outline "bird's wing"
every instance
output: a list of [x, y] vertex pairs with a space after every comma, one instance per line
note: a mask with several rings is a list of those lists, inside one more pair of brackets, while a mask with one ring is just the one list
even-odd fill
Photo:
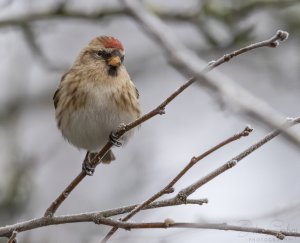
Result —
[[58, 93], [59, 91], [59, 87], [55, 92], [53, 96], [53, 100], [55, 109], [57, 108], [58, 100], [59, 102], [59, 97]]
[[139, 99], [140, 95], [138, 90], [135, 86], [136, 95], [137, 99]]
[[[55, 92], [53, 96], [53, 100], [55, 109], [56, 109], [59, 101], [59, 97], [60, 97], [59, 95], [60, 85]], [[69, 72], [66, 72], [62, 77], [60, 83], [62, 83], [65, 79], [67, 75]]]

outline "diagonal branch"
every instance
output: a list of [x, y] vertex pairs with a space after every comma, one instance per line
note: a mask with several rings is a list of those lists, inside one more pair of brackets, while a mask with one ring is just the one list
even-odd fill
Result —
[[[160, 114], [160, 115], [164, 114], [165, 107], [196, 80], [192, 79], [188, 80], [185, 84], [181, 86], [173, 93], [158, 106], [154, 109], [136, 120], [122, 127], [120, 130], [116, 131], [115, 135], [118, 139], [127, 132], [132, 129], [136, 127], [155, 116]], [[86, 176], [85, 172], [81, 171], [78, 175], [65, 189], [58, 197], [50, 206], [46, 211], [44, 216], [52, 217], [58, 208], [73, 190]], [[106, 144], [101, 150], [93, 159], [91, 162], [91, 166], [93, 167], [97, 166], [103, 157], [107, 152], [113, 145], [109, 139]]]
[[[296, 131], [291, 132], [285, 129], [280, 126], [282, 122], [286, 117], [275, 110], [262, 100], [255, 97], [246, 90], [222, 74], [215, 71], [209, 75], [200, 70], [207, 70], [206, 62], [201, 59], [181, 44], [170, 29], [156, 16], [150, 12], [137, 0], [122, 0], [122, 2], [141, 27], [154, 39], [157, 44], [161, 46], [164, 51], [168, 55], [169, 59], [177, 69], [184, 73], [188, 73], [194, 76], [194, 78], [199, 81], [196, 83], [207, 88], [219, 97], [224, 99], [225, 103], [229, 105], [242, 113], [255, 118], [272, 128], [281, 128], [284, 136], [299, 147], [300, 145], [300, 134]], [[268, 46], [273, 47], [277, 47], [279, 43], [278, 41], [285, 41], [288, 37], [288, 33], [283, 31], [277, 31], [277, 33], [274, 37], [272, 42], [270, 42]], [[229, 61], [232, 55], [225, 55], [225, 61]], [[211, 66], [214, 67], [213, 62]]]
[[[182, 190], [178, 193], [183, 199], [186, 198], [197, 190], [204, 185], [216, 177], [235, 166], [237, 163], [255, 151], [266, 143], [268, 142], [280, 134], [280, 129], [278, 129], [273, 131], [251, 146], [221, 166], [202, 178], [197, 181], [191, 185]], [[282, 127], [286, 129], [296, 124], [300, 124], [300, 117], [298, 117], [294, 119], [288, 119], [287, 121]]]

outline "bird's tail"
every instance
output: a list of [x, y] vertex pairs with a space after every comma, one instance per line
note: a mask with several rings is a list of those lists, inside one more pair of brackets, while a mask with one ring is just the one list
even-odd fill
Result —
[[108, 164], [116, 159], [112, 151], [110, 149], [104, 156], [101, 161], [103, 163]]

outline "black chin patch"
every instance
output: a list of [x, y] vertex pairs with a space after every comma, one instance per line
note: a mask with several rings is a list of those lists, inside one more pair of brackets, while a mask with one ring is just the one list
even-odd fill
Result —
[[108, 69], [108, 75], [111, 76], [117, 76], [118, 74], [118, 67], [110, 66]]

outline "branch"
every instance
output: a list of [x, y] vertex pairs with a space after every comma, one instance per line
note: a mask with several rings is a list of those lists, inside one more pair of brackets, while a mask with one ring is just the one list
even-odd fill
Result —
[[0, 21], [0, 28], [8, 27], [13, 26], [21, 26], [24, 24], [30, 24], [37, 21], [40, 21], [56, 19], [78, 19], [90, 21], [95, 21], [99, 20], [104, 17], [120, 15], [126, 14], [125, 8], [108, 8], [99, 10], [92, 13], [86, 13], [82, 11], [67, 10], [64, 5], [59, 5], [59, 6], [48, 11], [31, 13], [26, 15], [18, 16], [6, 19]]
[[[263, 145], [279, 135], [282, 129], [276, 129], [248, 148], [224, 164], [196, 182], [182, 190], [178, 193], [182, 198], [186, 198], [193, 193], [202, 186], [221, 174], [235, 166], [236, 164], [250, 154], [255, 151]], [[300, 117], [298, 117], [293, 119], [289, 118], [286, 123], [281, 127], [285, 129], [290, 127], [296, 124], [300, 123]]]
[[197, 223], [175, 222], [171, 219], [167, 219], [163, 222], [139, 223], [135, 223], [118, 221], [105, 218], [100, 218], [95, 223], [103, 224], [112, 226], [125, 229], [125, 230], [138, 229], [161, 228], [167, 229], [170, 228], [181, 228], [204, 229], [209, 229], [231, 231], [246, 232], [262, 234], [271, 235], [281, 240], [285, 239], [285, 236], [289, 236], [300, 237], [300, 233], [292, 231], [279, 231], [261, 228], [255, 227], [248, 227], [231, 225], [226, 223], [217, 224], [209, 223]]
[[[172, 102], [175, 98], [187, 88], [197, 80], [195, 78], [191, 78], [168, 97], [159, 105], [154, 109], [136, 120], [122, 127], [120, 130], [116, 131], [115, 135], [119, 138], [127, 132], [132, 129], [136, 127], [155, 116], [164, 114], [165, 109], [168, 104]], [[274, 36], [267, 40], [250, 45], [233, 52], [224, 56], [220, 58], [216, 61], [211, 62], [207, 65], [205, 67], [201, 73], [206, 73], [210, 71], [216, 67], [222, 64], [239, 55], [257, 48], [264, 47], [268, 47], [277, 45], [277, 40], [283, 40], [283, 37], [287, 37], [287, 33], [282, 31], [278, 31]], [[45, 212], [45, 216], [52, 217], [59, 207], [68, 196], [81, 181], [85, 178], [86, 175], [82, 170], [77, 176], [65, 189], [51, 204]], [[100, 163], [101, 159], [113, 145], [109, 140], [107, 143], [95, 157], [91, 163], [91, 167], [95, 167]]]
[[[8, 236], [9, 237], [17, 232], [21, 232], [52, 225], [64, 224], [82, 222], [93, 222], [97, 219], [105, 217], [111, 217], [127, 213], [131, 211], [139, 205], [136, 204], [134, 205], [126, 206], [118, 208], [96, 212], [84, 213], [80, 214], [66, 215], [51, 217], [43, 217], [22, 222], [11, 225], [0, 227], [0, 237]], [[208, 203], [208, 199], [190, 199], [186, 201], [182, 201], [176, 196], [169, 199], [158, 201], [149, 205], [145, 208], [143, 210], [182, 205], [202, 205]]]
[[290, 7], [292, 5], [299, 3], [299, 1], [297, 0], [284, 0], [286, 1], [278, 0], [255, 0], [253, 1], [245, 2], [242, 6], [238, 7], [234, 6], [232, 10], [232, 14], [240, 16], [244, 16], [244, 18], [248, 16], [250, 16], [248, 15], [256, 10], [262, 10], [262, 9], [267, 7], [280, 8]]
[[[217, 150], [228, 144], [241, 138], [247, 136], [252, 132], [252, 128], [246, 127], [243, 131], [232, 136], [213, 147], [200, 155], [196, 157], [191, 158], [190, 162], [168, 183], [165, 187], [145, 201], [132, 210], [132, 211], [120, 220], [124, 222], [128, 220], [134, 216], [136, 214], [145, 208], [150, 204], [165, 194], [171, 193], [174, 191], [173, 186], [198, 162]], [[113, 227], [109, 232], [102, 241], [103, 242], [107, 242], [108, 239], [117, 231], [118, 227]], [[182, 198], [180, 194], [179, 194], [175, 197], [177, 198], [181, 201], [186, 201], [186, 197], [185, 199]]]
[[[50, 217], [43, 217], [11, 225], [0, 227], [0, 237], [6, 236], [10, 237], [14, 231], [19, 232], [26, 231], [37, 228], [52, 225], [71, 223], [80, 222], [87, 222], [92, 221], [97, 222], [104, 217], [110, 217], [126, 213], [129, 213], [136, 209], [139, 205], [137, 204], [128, 206], [104, 211], [87, 213], [70, 215]], [[185, 195], [192, 192], [189, 186], [181, 190], [174, 198], [154, 202], [142, 209], [142, 210], [158, 208], [163, 207], [180, 205], [185, 204], [192, 204], [201, 205], [209, 201], [206, 199], [188, 199], [183, 195], [182, 191], [186, 191]], [[263, 138], [239, 155], [240, 157], [244, 157], [250, 154], [249, 151], [255, 147], [259, 147], [273, 138], [280, 134], [280, 130], [274, 130], [273, 132]], [[286, 128], [292, 126], [300, 122], [300, 117], [292, 120], [290, 118], [289, 123], [285, 124]], [[297, 236], [297, 233], [293, 236]], [[234, 157], [237, 158], [238, 156]], [[208, 182], [207, 180], [204, 181]]]
[[[267, 135], [244, 151], [209, 174], [191, 185], [183, 189], [178, 193], [176, 197], [183, 201], [187, 200], [188, 195], [189, 196], [202, 186], [213, 179], [231, 168], [237, 164], [241, 160], [259, 148], [266, 143], [280, 134], [281, 129], [276, 129]], [[173, 186], [172, 181], [168, 186], [156, 194], [130, 212], [127, 216], [121, 219], [121, 221], [126, 221], [129, 219], [139, 211], [139, 209], [143, 209], [143, 207], [147, 205], [148, 202], [151, 203], [163, 194], [164, 190], [167, 190], [171, 188], [170, 185]], [[281, 127], [288, 128], [296, 124], [300, 123], [300, 117], [294, 119], [288, 118], [287, 122]], [[107, 242], [110, 238], [116, 231], [119, 227], [113, 227], [109, 232], [102, 241], [102, 243]], [[190, 162], [183, 170], [183, 171], [193, 163], [193, 160], [197, 161], [197, 159], [204, 158], [207, 154], [207, 152], [200, 156], [192, 158]], [[253, 130], [248, 130], [245, 128], [244, 132], [250, 132]], [[180, 172], [176, 178], [183, 172]]]
[[[198, 80], [197, 84], [205, 87], [216, 94], [224, 100], [227, 104], [243, 113], [255, 118], [272, 128], [280, 128], [282, 122], [286, 117], [275, 110], [263, 101], [257, 98], [234, 82], [220, 73], [216, 71], [209, 75], [205, 74], [211, 69], [207, 67], [206, 62], [202, 60], [191, 51], [182, 45], [170, 30], [158, 17], [147, 11], [139, 1], [133, 0], [122, 0], [124, 5], [135, 19], [148, 34], [154, 39], [157, 44], [161, 46], [168, 56], [170, 61], [182, 72], [192, 74], [196, 80]], [[262, 46], [277, 47], [279, 43], [278, 41], [283, 41], [287, 39], [289, 33], [282, 31], [277, 31], [276, 35], [267, 41], [268, 45], [264, 45]], [[296, 131], [290, 132], [283, 128], [282, 133], [283, 131], [284, 136], [299, 147], [300, 145], [300, 134]], [[229, 61], [232, 55], [225, 55], [225, 61]], [[215, 68], [214, 63], [210, 67]]]
[[[128, 124], [123, 126], [120, 130], [116, 131], [115, 134], [116, 138], [119, 138], [127, 132], [132, 129], [136, 127], [155, 116], [164, 114], [164, 110], [167, 105], [188, 87], [194, 82], [194, 79], [189, 79], [185, 84], [181, 86], [173, 93], [158, 106], [154, 109], [141, 117], [132, 122]], [[63, 201], [67, 198], [70, 193], [86, 176], [85, 172], [81, 171], [79, 174], [67, 187], [50, 206], [46, 211], [44, 216], [51, 217], [56, 211]], [[113, 145], [109, 139], [106, 144], [101, 150], [93, 159], [91, 162], [91, 167], [96, 167], [100, 162], [103, 157], [107, 152]]]
[[22, 32], [25, 41], [32, 53], [37, 59], [39, 61], [36, 63], [41, 64], [41, 65], [49, 70], [54, 71], [64, 71], [65, 69], [62, 64], [57, 64], [51, 63], [51, 62], [46, 56], [44, 52], [40, 46], [37, 41], [37, 36], [34, 30], [28, 23], [24, 22], [22, 25], [21, 22], [19, 27]]
[[[207, 229], [233, 231], [254, 233], [270, 235], [274, 236], [281, 240], [282, 240], [287, 236], [300, 237], [300, 233], [293, 231], [278, 231], [274, 230], [255, 227], [249, 227], [232, 225], [224, 223], [195, 223], [179, 222], [175, 222], [171, 219], [167, 219], [163, 222], [134, 223], [130, 222], [124, 222], [116, 220], [109, 219], [93, 213], [85, 214], [73, 215], [49, 218], [35, 219], [24, 223], [28, 224], [22, 229], [20, 225], [20, 231], [29, 230], [24, 228], [28, 227], [30, 222], [31, 229], [45, 226], [50, 225], [55, 225], [67, 223], [88, 222], [92, 222], [103, 225], [118, 227], [126, 230], [137, 229], [162, 228], [166, 229], [171, 228]], [[14, 232], [12, 237], [16, 236], [16, 232]]]
[[11, 237], [10, 235], [9, 239], [7, 243], [17, 243], [17, 234], [18, 232], [17, 231], [13, 231], [11, 234]]
[[[260, 1], [253, 1], [240, 6], [234, 6], [230, 8], [223, 8], [221, 12], [208, 2], [204, 3], [205, 11], [202, 11], [203, 5], [200, 5], [190, 10], [177, 12], [165, 10], [159, 6], [147, 4], [147, 9], [161, 18], [166, 20], [177, 21], [189, 21], [194, 24], [204, 13], [208, 17], [213, 17], [222, 20], [223, 22], [227, 20], [229, 15], [234, 19], [244, 18], [257, 9], [260, 9], [268, 7], [276, 7], [281, 8], [288, 7], [299, 2], [296, 0], [292, 0], [284, 1], [280, 0], [264, 1], [258, 0]], [[0, 28], [15, 26], [21, 26], [24, 24], [30, 24], [34, 22], [57, 19], [76, 20], [76, 19], [90, 21], [97, 21], [103, 18], [127, 15], [128, 13], [126, 8], [118, 6], [116, 7], [95, 9], [93, 12], [85, 12], [81, 10], [75, 10], [67, 9], [65, 2], [57, 5], [58, 6], [46, 11], [28, 13], [22, 15], [0, 20]], [[13, 1], [7, 0], [8, 3]]]

